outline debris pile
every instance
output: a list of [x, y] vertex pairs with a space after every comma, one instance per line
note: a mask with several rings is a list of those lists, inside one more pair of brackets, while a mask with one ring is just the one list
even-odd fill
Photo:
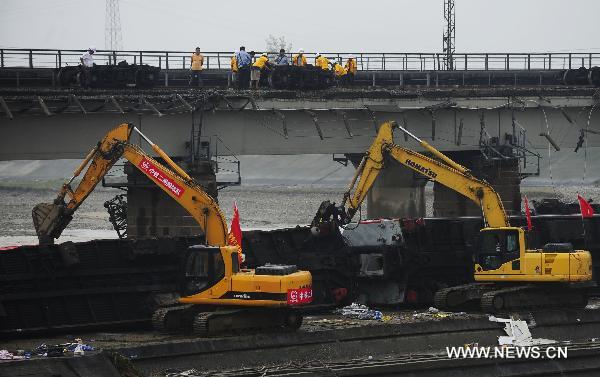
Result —
[[504, 346], [504, 345], [519, 346], [528, 346], [557, 343], [556, 341], [542, 338], [533, 338], [526, 321], [514, 319], [512, 317], [508, 319], [494, 317], [490, 315], [489, 320], [493, 322], [504, 323], [504, 329], [508, 336], [499, 336], [498, 341], [499, 345]]
[[418, 312], [413, 314], [413, 317], [418, 318], [440, 318], [457, 317], [464, 316], [467, 314], [464, 312], [448, 312], [442, 311], [434, 307], [429, 307], [427, 311], [425, 312]]
[[82, 339], [78, 338], [74, 342], [52, 345], [48, 345], [44, 343], [41, 344], [32, 350], [18, 350], [13, 353], [7, 350], [0, 350], [0, 360], [19, 360], [28, 359], [36, 357], [48, 357], [77, 356], [83, 356], [86, 352], [95, 351], [94, 347], [87, 344], [83, 343]]
[[342, 308], [335, 310], [335, 313], [351, 318], [365, 320], [382, 320], [383, 316], [381, 312], [377, 310], [370, 310], [367, 306], [360, 304], [356, 303], [352, 303], [352, 304]]

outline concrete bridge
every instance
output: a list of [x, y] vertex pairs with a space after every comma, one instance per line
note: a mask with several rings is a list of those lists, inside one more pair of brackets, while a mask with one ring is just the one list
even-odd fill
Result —
[[218, 154], [250, 155], [362, 153], [371, 142], [381, 121], [395, 120], [444, 151], [469, 151], [509, 146], [538, 153], [554, 142], [558, 148], [575, 149], [582, 129], [589, 135], [586, 139], [588, 148], [600, 146], [600, 137], [594, 135], [594, 126], [599, 129], [600, 114], [594, 106], [599, 102], [594, 88], [570, 87], [506, 88], [489, 88], [388, 89], [382, 88], [333, 89], [313, 92], [207, 90], [100, 91], [85, 92], [72, 90], [0, 90], [2, 102], [8, 111], [1, 118], [0, 160], [80, 158], [107, 130], [122, 122], [131, 122], [139, 126], [171, 155], [185, 157], [190, 153], [190, 133], [193, 123], [196, 130], [202, 125], [202, 136], [218, 136], [224, 146]]

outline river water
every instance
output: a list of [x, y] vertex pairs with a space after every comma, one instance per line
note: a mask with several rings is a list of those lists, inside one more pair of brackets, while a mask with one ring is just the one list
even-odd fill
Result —
[[[228, 220], [232, 217], [233, 202], [236, 201], [239, 209], [242, 229], [246, 230], [257, 229], [276, 229], [309, 224], [320, 204], [324, 200], [341, 201], [345, 188], [342, 184], [325, 186], [305, 185], [246, 185], [225, 188], [219, 192], [219, 203]], [[31, 211], [34, 205], [41, 202], [51, 202], [60, 187], [61, 181], [44, 181], [10, 182], [0, 182], [0, 247], [13, 245], [36, 244], [37, 240], [31, 217]], [[57, 242], [76, 241], [118, 237], [108, 219], [108, 215], [103, 203], [123, 191], [115, 189], [98, 187], [79, 208], [71, 223]], [[581, 186], [534, 187], [522, 186], [522, 193], [528, 195], [529, 199], [540, 199], [546, 197], [557, 197], [574, 202], [578, 193], [587, 198], [600, 198], [600, 188], [591, 185]], [[427, 215], [432, 216], [433, 189], [429, 184], [426, 188]]]

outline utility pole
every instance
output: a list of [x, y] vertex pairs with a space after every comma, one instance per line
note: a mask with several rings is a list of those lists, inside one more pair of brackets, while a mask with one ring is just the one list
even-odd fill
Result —
[[106, 0], [105, 25], [105, 49], [113, 51], [121, 50], [122, 48], [120, 15], [119, 8], [119, 0]]
[[444, 13], [445, 27], [443, 37], [443, 43], [444, 63], [446, 70], [453, 70], [454, 66], [453, 55], [455, 51], [455, 7], [454, 0], [444, 0]]

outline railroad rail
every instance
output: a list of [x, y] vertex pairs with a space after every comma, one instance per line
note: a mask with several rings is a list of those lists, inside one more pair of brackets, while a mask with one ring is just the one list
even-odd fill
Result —
[[[290, 376], [298, 377], [319, 376], [389, 376], [446, 376], [458, 373], [462, 376], [496, 376], [499, 369], [503, 371], [502, 376], [546, 376], [556, 374], [566, 376], [576, 373], [580, 375], [596, 375], [600, 370], [600, 363], [597, 359], [600, 352], [600, 345], [596, 343], [569, 344], [569, 359], [555, 360], [501, 359], [449, 359], [446, 354], [410, 354], [377, 359], [364, 358], [338, 362], [297, 364], [292, 366], [247, 368], [228, 371], [192, 374], [184, 375], [191, 377], [201, 376], [222, 377], [255, 377], [275, 376], [279, 377]], [[179, 377], [185, 374], [170, 373], [168, 377]], [[542, 352], [547, 348], [543, 347]]]

